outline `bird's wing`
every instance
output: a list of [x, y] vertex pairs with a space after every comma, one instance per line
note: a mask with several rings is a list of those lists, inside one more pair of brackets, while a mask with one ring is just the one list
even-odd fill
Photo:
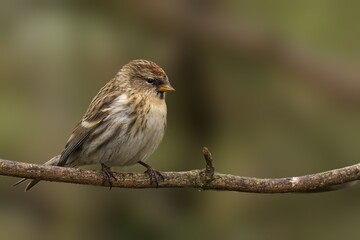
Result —
[[66, 163], [69, 156], [80, 147], [82, 143], [86, 140], [90, 133], [94, 130], [95, 126], [91, 128], [86, 128], [82, 126], [82, 121], [81, 121], [74, 130], [63, 151], [57, 165], [60, 166], [65, 166]]
[[57, 166], [65, 166], [68, 159], [70, 155], [80, 147], [86, 140], [89, 136], [107, 117], [110, 113], [110, 106], [116, 97], [120, 94], [120, 90], [116, 89], [117, 91], [110, 87], [112, 81], [111, 81], [103, 87], [95, 97], [92, 101], [87, 111], [82, 120], [75, 128], [66, 145], [62, 153]]

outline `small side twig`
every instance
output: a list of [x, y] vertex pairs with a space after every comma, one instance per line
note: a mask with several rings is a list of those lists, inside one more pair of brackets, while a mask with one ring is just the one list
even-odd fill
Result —
[[205, 159], [206, 165], [206, 167], [204, 173], [204, 182], [203, 189], [206, 189], [207, 187], [211, 182], [214, 178], [215, 168], [214, 168], [212, 156], [210, 152], [207, 147], [204, 147], [203, 150], [203, 154]]

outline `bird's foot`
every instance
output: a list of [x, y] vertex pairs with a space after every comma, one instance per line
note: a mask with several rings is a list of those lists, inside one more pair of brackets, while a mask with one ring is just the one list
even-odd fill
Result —
[[140, 164], [147, 168], [147, 169], [144, 173], [148, 174], [148, 175], [150, 179], [150, 184], [156, 184], [156, 188], [158, 188], [160, 179], [161, 180], [164, 180], [165, 178], [162, 174], [162, 173], [154, 169], [149, 165], [141, 161], [138, 163]]
[[113, 188], [112, 187], [112, 185], [111, 178], [113, 178], [116, 182], [117, 180], [117, 179], [112, 172], [111, 173], [110, 167], [106, 166], [105, 164], [101, 163], [102, 171], [104, 177], [103, 178], [103, 183], [102, 183], [104, 186], [106, 181], [109, 185], [109, 189]]

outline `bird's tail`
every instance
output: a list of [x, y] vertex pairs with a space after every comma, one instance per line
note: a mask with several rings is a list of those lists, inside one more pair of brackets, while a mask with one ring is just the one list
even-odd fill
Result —
[[[58, 164], [60, 157], [60, 155], [57, 155], [45, 163], [43, 164], [45, 165], [49, 165], [56, 166]], [[39, 182], [41, 181], [37, 179], [32, 179], [26, 187], [25, 190], [25, 192], [29, 190]], [[16, 186], [28, 180], [27, 178], [24, 178], [12, 185], [15, 186]]]

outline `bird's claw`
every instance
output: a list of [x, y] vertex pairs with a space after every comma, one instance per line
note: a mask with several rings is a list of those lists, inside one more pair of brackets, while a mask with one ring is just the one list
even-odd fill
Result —
[[143, 173], [148, 174], [148, 175], [150, 179], [150, 183], [151, 185], [155, 183], [156, 184], [156, 188], [158, 188], [159, 184], [159, 180], [164, 180], [165, 178], [162, 174], [162, 173], [156, 170], [151, 167], [148, 167], [146, 171]]
[[113, 178], [116, 182], [117, 180], [117, 179], [112, 172], [111, 173], [110, 167], [109, 167], [102, 163], [101, 166], [102, 166], [103, 180], [102, 184], [103, 184], [104, 186], [106, 181], [109, 185], [109, 189], [111, 190], [112, 186], [111, 178]]

